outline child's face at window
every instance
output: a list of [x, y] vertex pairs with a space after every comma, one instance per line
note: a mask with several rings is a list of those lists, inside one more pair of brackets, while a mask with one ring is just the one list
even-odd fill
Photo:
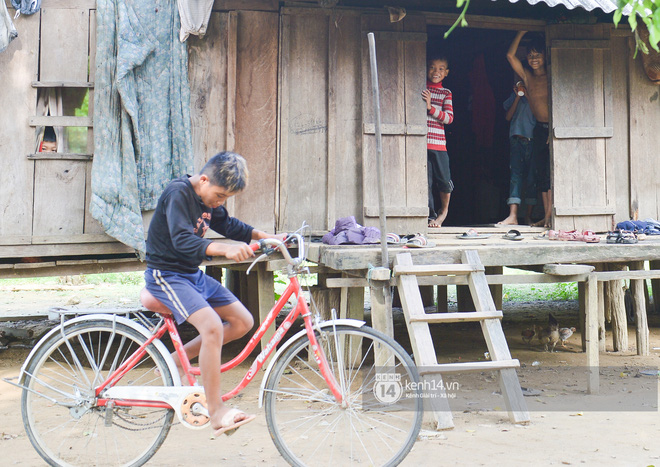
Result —
[[427, 80], [435, 84], [442, 82], [449, 72], [448, 63], [444, 60], [433, 60], [429, 65], [427, 76]]
[[199, 194], [204, 204], [209, 207], [216, 208], [224, 204], [228, 199], [237, 193], [230, 192], [225, 188], [217, 185], [213, 185], [205, 175], [202, 175], [202, 185], [201, 183]]
[[57, 143], [54, 141], [44, 141], [42, 142], [41, 151], [44, 152], [56, 152], [57, 150]]

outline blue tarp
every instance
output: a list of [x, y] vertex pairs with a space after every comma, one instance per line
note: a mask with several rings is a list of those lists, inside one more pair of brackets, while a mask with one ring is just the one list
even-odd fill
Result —
[[180, 24], [176, 2], [163, 2], [151, 0], [97, 0], [97, 40], [94, 103], [94, 131], [95, 147], [92, 171], [92, 188], [91, 213], [102, 225], [107, 234], [136, 249], [142, 255], [145, 250], [145, 237], [141, 211], [154, 209], [164, 187], [174, 178], [193, 172], [193, 166], [187, 48], [178, 39]]

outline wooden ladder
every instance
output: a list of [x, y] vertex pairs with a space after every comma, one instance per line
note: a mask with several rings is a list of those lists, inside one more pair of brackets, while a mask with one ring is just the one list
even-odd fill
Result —
[[[394, 263], [393, 273], [396, 280], [409, 333], [416, 363], [419, 368], [423, 387], [433, 387], [435, 397], [425, 397], [425, 410], [433, 415], [438, 430], [454, 428], [452, 415], [441, 378], [441, 373], [498, 370], [500, 387], [505, 400], [510, 419], [515, 423], [527, 423], [530, 419], [515, 368], [520, 367], [518, 359], [512, 359], [501, 325], [502, 313], [496, 309], [485, 275], [484, 268], [475, 250], [462, 251], [462, 264], [449, 264], [414, 266], [410, 252], [397, 254]], [[436, 354], [428, 323], [475, 322], [480, 322], [490, 355], [491, 361], [442, 364], [438, 364]], [[426, 314], [420, 292], [417, 276], [431, 276], [466, 275], [467, 280], [474, 304], [477, 311]]]

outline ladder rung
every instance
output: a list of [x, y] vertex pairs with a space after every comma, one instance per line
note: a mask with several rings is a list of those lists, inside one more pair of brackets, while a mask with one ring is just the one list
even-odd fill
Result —
[[436, 265], [420, 265], [416, 266], [402, 265], [395, 265], [393, 269], [393, 275], [415, 275], [420, 276], [443, 275], [466, 275], [471, 273], [484, 271], [483, 267], [467, 264], [438, 264]]
[[468, 362], [441, 364], [421, 367], [419, 373], [423, 375], [441, 373], [470, 372], [475, 371], [494, 371], [511, 368], [518, 368], [520, 365], [519, 360], [515, 359], [509, 360], [490, 361], [478, 362]]
[[488, 319], [502, 319], [503, 316], [502, 311], [496, 310], [494, 311], [468, 312], [436, 313], [430, 314], [426, 313], [422, 315], [415, 315], [410, 317], [410, 322], [444, 323], [467, 322], [471, 322], [480, 321]]

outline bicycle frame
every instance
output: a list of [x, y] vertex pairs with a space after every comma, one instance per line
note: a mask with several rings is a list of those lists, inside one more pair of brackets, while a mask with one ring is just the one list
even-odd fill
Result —
[[[247, 359], [293, 294], [296, 298], [296, 303], [264, 348], [259, 354], [237, 386], [222, 396], [222, 400], [226, 401], [235, 396], [250, 383], [268, 358], [275, 350], [277, 346], [299, 316], [303, 318], [306, 333], [314, 350], [314, 358], [336, 401], [340, 404], [344, 401], [339, 385], [331, 371], [324, 353], [316, 338], [310, 310], [302, 294], [301, 286], [296, 276], [291, 276], [286, 289], [242, 351], [234, 358], [221, 366], [221, 373], [232, 369]], [[99, 397], [104, 389], [115, 386], [120, 380], [144, 355], [148, 346], [155, 340], [160, 338], [168, 331], [186, 375], [192, 386], [195, 382], [194, 376], [200, 374], [200, 368], [192, 366], [186, 354], [172, 315], [163, 315], [164, 323], [159, 326], [148, 340], [141, 346], [96, 389], [97, 406], [105, 406], [110, 402], [118, 406], [139, 406], [148, 407], [171, 408], [170, 403], [142, 400], [112, 400]]]

